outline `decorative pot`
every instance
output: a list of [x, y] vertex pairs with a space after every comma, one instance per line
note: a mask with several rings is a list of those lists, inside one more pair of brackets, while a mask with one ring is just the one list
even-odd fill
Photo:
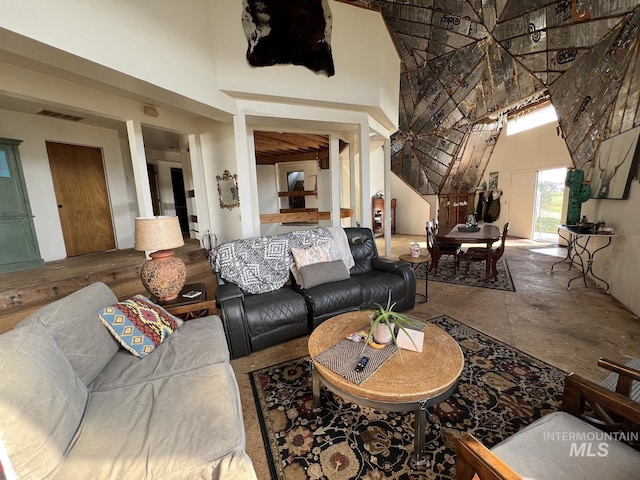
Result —
[[[373, 338], [376, 343], [381, 344], [390, 344], [393, 340], [389, 327], [386, 323], [380, 322], [382, 323], [377, 324], [373, 332]], [[390, 325], [391, 329], [395, 329], [395, 326], [392, 322]]]
[[421, 250], [419, 244], [416, 242], [415, 242], [411, 245], [410, 250], [410, 254], [411, 258], [419, 258], [420, 256]]

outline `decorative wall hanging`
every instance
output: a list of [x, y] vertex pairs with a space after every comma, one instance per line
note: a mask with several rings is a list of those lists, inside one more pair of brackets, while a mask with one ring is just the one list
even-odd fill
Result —
[[289, 0], [243, 0], [244, 9], [242, 19], [243, 28], [248, 42], [247, 59], [250, 65], [258, 67], [279, 64], [291, 64], [304, 66], [316, 72], [323, 72], [329, 77], [335, 74], [330, 44], [332, 18], [327, 0], [297, 0], [293, 3]]
[[491, 172], [489, 175], [489, 182], [488, 186], [489, 190], [496, 190], [498, 187], [498, 178], [499, 172]]
[[218, 175], [216, 176], [218, 185], [220, 208], [227, 208], [230, 210], [235, 207], [239, 207], [239, 196], [237, 180], [237, 174], [231, 175], [229, 171], [225, 170], [222, 176]]
[[631, 182], [637, 173], [637, 165], [640, 160], [640, 146], [638, 140], [640, 133], [640, 126], [606, 140], [601, 143], [595, 163], [591, 180], [592, 198], [603, 199], [627, 199]]

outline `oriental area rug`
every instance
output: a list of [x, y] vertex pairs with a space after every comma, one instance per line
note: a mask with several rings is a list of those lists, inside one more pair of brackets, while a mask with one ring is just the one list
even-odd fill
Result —
[[410, 463], [414, 437], [413, 413], [396, 413], [379, 411], [346, 401], [322, 387], [322, 407], [317, 413], [312, 410], [311, 360], [308, 356], [252, 372], [250, 376], [273, 479], [282, 480], [326, 479], [337, 480], [360, 479], [455, 480], [456, 442], [464, 433], [471, 432], [486, 446], [490, 448], [540, 417], [559, 409], [566, 373], [445, 315], [429, 320], [448, 332], [461, 346], [465, 359], [465, 365], [456, 390], [450, 398], [428, 410], [425, 445], [426, 465], [413, 468]]
[[[466, 261], [461, 259], [460, 267], [456, 273], [454, 273], [454, 261], [452, 257], [448, 256], [442, 256], [439, 261], [438, 275], [436, 275], [433, 270], [428, 273], [428, 281], [434, 281], [455, 284], [510, 291], [515, 291], [515, 287], [505, 258], [499, 258], [497, 265], [497, 280], [495, 280], [491, 274], [489, 281], [485, 283], [485, 263], [482, 261], [472, 261], [470, 265], [469, 274], [466, 273]], [[425, 268], [429, 268], [430, 264], [422, 264], [416, 270], [416, 278], [425, 280]]]

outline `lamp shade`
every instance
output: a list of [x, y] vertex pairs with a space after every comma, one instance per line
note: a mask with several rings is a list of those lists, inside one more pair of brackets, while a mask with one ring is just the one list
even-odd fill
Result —
[[177, 216], [158, 216], [156, 217], [139, 217], [135, 219], [135, 242], [134, 249], [144, 251], [152, 251], [173, 249], [185, 245]]

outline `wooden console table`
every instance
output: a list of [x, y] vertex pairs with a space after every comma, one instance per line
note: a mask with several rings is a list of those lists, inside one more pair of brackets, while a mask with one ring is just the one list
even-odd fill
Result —
[[[606, 248], [612, 243], [612, 238], [620, 236], [613, 234], [602, 234], [581, 232], [574, 228], [563, 225], [558, 225], [558, 235], [568, 243], [567, 254], [565, 258], [555, 263], [551, 266], [551, 273], [553, 273], [553, 268], [560, 263], [569, 262], [569, 271], [573, 265], [580, 268], [581, 273], [568, 281], [567, 290], [570, 290], [572, 281], [582, 278], [586, 288], [588, 286], [586, 279], [590, 273], [593, 277], [606, 285], [605, 293], [609, 293], [610, 286], [608, 282], [593, 273], [593, 266], [595, 254]], [[595, 237], [606, 238], [607, 242], [603, 245], [592, 250], [588, 248], [590, 240]], [[587, 258], [585, 263], [582, 255], [586, 253]]]

